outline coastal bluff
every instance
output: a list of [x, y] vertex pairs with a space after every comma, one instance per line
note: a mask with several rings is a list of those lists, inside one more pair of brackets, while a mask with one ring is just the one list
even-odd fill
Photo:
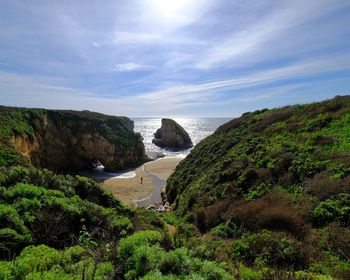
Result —
[[166, 147], [180, 149], [185, 149], [193, 147], [193, 144], [190, 137], [183, 127], [173, 120], [165, 118], [161, 120], [161, 124], [162, 122], [161, 128], [158, 129], [154, 135], [153, 143], [158, 146], [163, 148]]
[[135, 166], [147, 160], [141, 135], [134, 132], [134, 123], [126, 117], [111, 116], [87, 111], [74, 111], [18, 108], [8, 107], [0, 107], [0, 127], [3, 132], [0, 136], [0, 151], [2, 161], [10, 163], [27, 163], [39, 168], [47, 168], [51, 170], [63, 172], [73, 172], [92, 167], [94, 163], [100, 163], [110, 170], [122, 169]]

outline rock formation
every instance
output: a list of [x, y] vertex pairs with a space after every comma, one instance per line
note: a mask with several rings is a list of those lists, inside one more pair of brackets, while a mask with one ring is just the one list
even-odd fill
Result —
[[189, 148], [193, 146], [193, 144], [188, 134], [183, 127], [178, 124], [178, 123], [171, 119], [162, 119], [162, 123], [161, 128], [158, 129], [154, 135], [154, 139], [152, 141], [154, 144], [160, 147], [168, 147], [180, 149], [185, 149]]
[[[100, 162], [104, 165], [106, 169], [114, 170], [134, 166], [146, 160], [144, 147], [141, 136], [133, 131], [133, 123], [130, 119], [123, 117], [110, 116], [86, 111], [79, 112], [75, 111], [65, 111], [34, 109], [27, 109], [9, 108], [7, 111], [2, 108], [0, 117], [9, 120], [15, 119], [16, 124], [21, 123], [21, 126], [17, 129], [12, 126], [12, 132], [7, 136], [8, 140], [6, 144], [6, 139], [0, 139], [0, 149], [7, 145], [7, 150], [12, 149], [21, 157], [28, 160], [33, 166], [59, 171], [65, 171], [72, 172], [91, 167], [93, 162]], [[23, 131], [18, 131], [20, 127]], [[24, 125], [26, 130], [22, 129]], [[6, 125], [6, 123], [0, 125]]]

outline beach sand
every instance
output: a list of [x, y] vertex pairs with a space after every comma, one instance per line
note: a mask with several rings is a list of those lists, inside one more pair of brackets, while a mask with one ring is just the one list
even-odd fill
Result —
[[144, 169], [148, 172], [159, 177], [164, 180], [168, 179], [173, 172], [176, 167], [182, 159], [183, 158], [167, 158], [163, 159], [159, 159], [155, 161], [147, 163], [144, 165]]
[[[148, 172], [161, 178], [166, 180], [174, 170], [182, 158], [165, 158], [149, 162], [140, 167], [135, 170], [136, 176], [132, 178], [114, 178], [106, 180], [102, 183], [102, 187], [108, 190], [115, 196], [124, 204], [136, 206], [135, 200], [143, 199], [147, 197], [151, 194], [154, 187], [154, 181], [146, 174], [144, 170]], [[141, 185], [141, 177], [144, 179]]]

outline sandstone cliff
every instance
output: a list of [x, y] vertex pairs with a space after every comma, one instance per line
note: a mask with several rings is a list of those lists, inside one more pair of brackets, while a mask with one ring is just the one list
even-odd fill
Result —
[[99, 161], [108, 169], [120, 169], [136, 165], [143, 162], [146, 158], [141, 136], [133, 132], [133, 123], [129, 118], [111, 116], [85, 111], [79, 112], [36, 109], [24, 109], [0, 107], [0, 153], [7, 155], [12, 152], [16, 153], [21, 158], [30, 161], [34, 166], [53, 170], [74, 172], [91, 166], [93, 162]]
[[162, 125], [160, 129], [158, 129], [154, 135], [155, 138], [151, 141], [156, 145], [160, 147], [170, 147], [174, 148], [185, 149], [189, 148], [193, 146], [192, 142], [188, 134], [183, 127], [178, 124], [178, 123], [171, 119], [162, 119]]

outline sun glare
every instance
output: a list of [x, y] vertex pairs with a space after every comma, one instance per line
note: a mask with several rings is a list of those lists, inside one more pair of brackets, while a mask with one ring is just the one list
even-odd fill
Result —
[[179, 24], [186, 23], [191, 20], [195, 7], [195, 2], [197, 1], [191, 0], [147, 0], [147, 9], [152, 15], [154, 20], [159, 21], [165, 24]]

